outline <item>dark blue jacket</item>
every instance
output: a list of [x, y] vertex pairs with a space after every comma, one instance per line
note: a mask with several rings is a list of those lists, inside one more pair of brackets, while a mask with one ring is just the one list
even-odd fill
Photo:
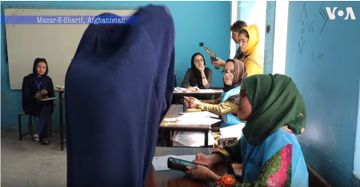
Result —
[[35, 100], [35, 95], [38, 91], [42, 89], [46, 89], [49, 97], [55, 97], [53, 83], [51, 78], [49, 76], [45, 75], [41, 77], [42, 78], [35, 76], [37, 75], [33, 73], [28, 75], [23, 78], [22, 91], [22, 103], [23, 109], [26, 113], [31, 114], [37, 116], [39, 115], [41, 107], [44, 105], [48, 105], [49, 104], [53, 105], [53, 101], [42, 101], [40, 102]]
[[[84, 186], [129, 187], [139, 187], [144, 185], [144, 181], [155, 151], [159, 125], [170, 104], [173, 89], [174, 77], [174, 28], [172, 19], [166, 7], [158, 6], [147, 6], [137, 11], [134, 16], [134, 23], [127, 25], [116, 24], [108, 25], [100, 24], [96, 25], [92, 24], [87, 28], [81, 40], [75, 55], [69, 67], [66, 77], [66, 93], [65, 97], [66, 103], [66, 112], [68, 163], [68, 186], [80, 187]], [[111, 14], [104, 14], [100, 16], [115, 16]]]

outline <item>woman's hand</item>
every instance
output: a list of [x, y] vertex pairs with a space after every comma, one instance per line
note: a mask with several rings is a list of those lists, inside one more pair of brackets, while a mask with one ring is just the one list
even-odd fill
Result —
[[203, 64], [199, 65], [198, 69], [200, 72], [204, 72], [205, 68], [205, 66], [206, 65]]
[[210, 167], [214, 164], [211, 159], [210, 156], [211, 155], [206, 155], [202, 153], [198, 153], [197, 152], [196, 157], [194, 161], [194, 163], [205, 165], [209, 167]]
[[35, 94], [35, 99], [37, 100], [41, 100], [41, 99], [46, 97], [48, 94], [47, 90], [45, 89], [43, 89], [39, 91]]
[[189, 86], [191, 87], [186, 88], [192, 92], [199, 92], [200, 90], [197, 86], [193, 87]]
[[208, 166], [209, 167], [213, 167], [211, 166], [222, 161], [220, 156], [216, 154], [204, 155], [206, 154], [201, 153], [197, 153], [196, 156], [195, 160], [192, 162], [196, 163]]
[[47, 90], [45, 89], [43, 89], [39, 91], [40, 94], [43, 98], [43, 96], [47, 96], [48, 94]]
[[219, 58], [215, 58], [217, 59], [212, 59], [211, 63], [217, 68], [225, 66], [225, 61]]
[[209, 181], [214, 182], [220, 179], [220, 176], [219, 176], [212, 171], [207, 167], [200, 165], [198, 165], [194, 168], [188, 167], [188, 170], [186, 172], [189, 176], [195, 179], [196, 179], [204, 181]]
[[187, 108], [191, 108], [190, 104], [191, 105], [190, 99], [191, 101], [190, 97], [184, 96], [184, 103], [186, 107]]
[[200, 103], [202, 102], [197, 99], [193, 97], [188, 97], [188, 101], [190, 108], [197, 108], [198, 106], [198, 105], [202, 104]]

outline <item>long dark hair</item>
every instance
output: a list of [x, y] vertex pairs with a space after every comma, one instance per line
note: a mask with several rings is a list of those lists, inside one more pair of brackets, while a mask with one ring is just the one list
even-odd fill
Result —
[[45, 58], [37, 58], [34, 60], [33, 69], [33, 75], [37, 75], [37, 71], [36, 69], [39, 62], [44, 62], [46, 65], [46, 70], [44, 75], [42, 76], [46, 76], [47, 75], [49, 70], [47, 62]]
[[[191, 69], [194, 76], [194, 78], [195, 76], [197, 80], [201, 80], [201, 73], [196, 67], [194, 63], [195, 57], [198, 55], [200, 55], [202, 58], [203, 59], [205, 68], [206, 68], [206, 62], [204, 56], [199, 52], [197, 52], [193, 54], [191, 60]], [[206, 70], [205, 73], [206, 75]]]

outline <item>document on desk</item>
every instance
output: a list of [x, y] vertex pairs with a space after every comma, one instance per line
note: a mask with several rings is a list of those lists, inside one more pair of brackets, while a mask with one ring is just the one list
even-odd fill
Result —
[[242, 129], [243, 129], [245, 125], [246, 124], [241, 122], [241, 123], [234, 125], [233, 125], [226, 127], [220, 128], [220, 138], [229, 138], [234, 137], [238, 139], [242, 136]]
[[45, 98], [40, 100], [40, 101], [44, 101], [55, 100], [57, 98], [55, 97], [48, 97], [50, 98]]
[[215, 123], [221, 121], [218, 117], [218, 116], [214, 114], [207, 111], [203, 111], [201, 112], [191, 112], [181, 113], [184, 115], [177, 117], [176, 123], [180, 124], [189, 125], [210, 125]]
[[170, 170], [167, 166], [167, 162], [169, 157], [173, 157], [185, 160], [192, 162], [194, 159], [195, 161], [195, 155], [166, 155], [162, 156], [154, 157], [152, 161], [153, 166], [156, 172], [157, 171], [166, 170]]
[[180, 87], [175, 87], [174, 89], [174, 93], [178, 93], [191, 92], [189, 89]]
[[201, 89], [200, 88], [199, 93], [221, 93], [224, 91], [222, 90], [208, 89]]

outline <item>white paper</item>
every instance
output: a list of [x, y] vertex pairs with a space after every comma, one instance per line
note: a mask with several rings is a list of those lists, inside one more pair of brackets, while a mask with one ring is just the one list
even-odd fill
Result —
[[220, 128], [220, 138], [227, 138], [236, 137], [238, 139], [240, 138], [242, 134], [242, 130], [245, 125], [244, 123], [240, 123], [238, 124], [226, 127]]
[[176, 123], [186, 125], [211, 125], [222, 120], [218, 119], [218, 116], [214, 114], [207, 111], [203, 111], [201, 112], [191, 112], [181, 113], [184, 115], [177, 117]]
[[55, 97], [51, 97], [49, 98], [45, 98], [40, 100], [40, 101], [44, 101], [55, 100], [57, 98]]
[[55, 88], [62, 90], [65, 88], [63, 85], [56, 85]]
[[195, 155], [163, 155], [165, 156], [161, 156], [155, 157], [153, 158], [152, 163], [154, 167], [155, 171], [166, 170], [170, 170], [167, 166], [167, 162], [169, 157], [173, 157], [189, 161], [191, 161], [195, 160]]
[[208, 111], [202, 111], [198, 112], [182, 112], [178, 114], [180, 114], [182, 115], [178, 117], [177, 116], [178, 120], [185, 117], [193, 118], [200, 117], [206, 117], [219, 118], [219, 116], [215, 114]]
[[201, 89], [200, 88], [199, 93], [222, 93], [223, 91], [211, 89]]
[[192, 92], [186, 88], [179, 87], [175, 87], [174, 89], [174, 93], [179, 93], [188, 92]]

